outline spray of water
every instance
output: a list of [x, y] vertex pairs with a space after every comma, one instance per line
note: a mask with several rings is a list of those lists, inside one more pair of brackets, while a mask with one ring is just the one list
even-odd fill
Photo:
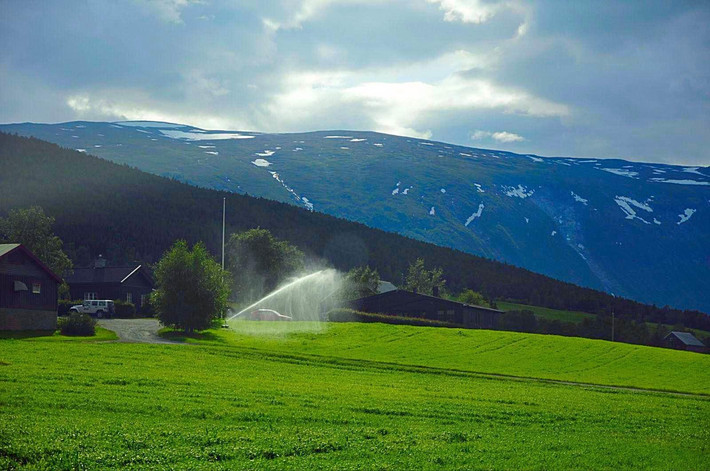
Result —
[[[322, 315], [337, 302], [336, 295], [342, 285], [342, 277], [335, 269], [325, 269], [306, 275], [289, 282], [233, 315], [227, 318], [227, 323], [231, 328], [244, 333], [251, 333], [274, 334], [298, 331], [315, 331], [323, 329]], [[260, 318], [271, 319], [267, 321], [256, 321]], [[274, 311], [283, 317], [277, 317], [271, 312]]]

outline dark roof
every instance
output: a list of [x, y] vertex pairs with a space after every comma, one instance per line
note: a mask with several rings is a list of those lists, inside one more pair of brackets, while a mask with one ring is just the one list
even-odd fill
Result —
[[667, 339], [672, 336], [674, 336], [684, 344], [687, 346], [695, 346], [702, 347], [706, 346], [691, 333], [673, 331], [664, 338]]
[[0, 259], [11, 253], [17, 251], [19, 251], [23, 253], [40, 267], [44, 271], [52, 278], [58, 283], [62, 283], [62, 279], [51, 270], [28, 249], [21, 244], [0, 244]]
[[504, 312], [499, 310], [476, 305], [471, 305], [433, 296], [398, 289], [350, 301], [350, 303], [357, 304], [374, 302], [383, 305], [388, 305], [392, 307], [402, 307], [411, 304], [426, 302], [430, 304], [445, 305], [455, 308], [455, 307], [472, 309], [488, 311], [494, 313], [502, 314]]
[[118, 284], [122, 283], [135, 274], [142, 273], [152, 285], [154, 281], [141, 265], [132, 265], [130, 266], [95, 268], [75, 268], [73, 274], [67, 278], [67, 284], [90, 284], [97, 283]]

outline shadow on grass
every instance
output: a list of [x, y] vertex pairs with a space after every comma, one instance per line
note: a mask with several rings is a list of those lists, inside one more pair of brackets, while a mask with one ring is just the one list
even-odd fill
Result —
[[164, 339], [177, 342], [189, 342], [190, 340], [204, 342], [225, 343], [225, 339], [215, 334], [216, 333], [209, 330], [187, 333], [181, 330], [176, 330], [168, 328], [163, 328], [158, 331], [158, 336]]
[[28, 330], [26, 331], [0, 331], [0, 340], [13, 339], [22, 339], [42, 337], [51, 337], [55, 335], [55, 330]]

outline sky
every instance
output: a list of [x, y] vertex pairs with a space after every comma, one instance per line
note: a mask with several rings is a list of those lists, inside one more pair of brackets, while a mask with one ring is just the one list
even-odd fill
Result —
[[429, 0], [0, 0], [0, 122], [35, 122], [159, 120], [215, 129], [269, 132], [296, 132], [318, 130], [371, 130], [471, 146], [550, 156], [593, 157], [707, 166], [710, 160], [710, 2], [705, 1]]

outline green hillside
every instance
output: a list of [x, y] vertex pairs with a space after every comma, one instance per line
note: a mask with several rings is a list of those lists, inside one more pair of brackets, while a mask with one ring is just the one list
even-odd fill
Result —
[[[495, 373], [560, 374], [571, 380], [621, 381], [611, 371], [625, 369], [631, 384], [646, 376], [647, 387], [663, 389], [672, 382], [653, 372], [686, 368], [686, 377], [699, 376], [693, 381], [674, 376], [677, 389], [708, 390], [707, 356], [619, 345], [611, 345], [612, 355], [604, 355], [604, 342], [479, 331], [461, 334], [454, 330], [352, 324], [334, 326], [322, 334], [285, 335], [280, 339], [215, 332], [211, 345], [154, 345], [36, 339], [0, 340], [0, 380], [3, 384], [0, 411], [0, 467], [7, 469], [516, 469], [703, 469], [707, 463], [710, 433], [700, 425], [710, 417], [710, 398], [703, 396], [587, 386], [468, 373], [460, 369], [486, 367]], [[628, 367], [643, 358], [634, 372]]]
[[524, 378], [533, 378], [676, 391], [710, 395], [710, 355], [604, 341], [548, 335], [493, 331], [400, 326], [381, 324], [331, 323], [311, 327], [321, 329], [312, 332], [297, 323], [290, 325], [241, 321], [233, 324], [238, 333], [230, 330], [215, 333], [222, 344], [287, 354], [302, 354], [489, 374], [509, 375]]

